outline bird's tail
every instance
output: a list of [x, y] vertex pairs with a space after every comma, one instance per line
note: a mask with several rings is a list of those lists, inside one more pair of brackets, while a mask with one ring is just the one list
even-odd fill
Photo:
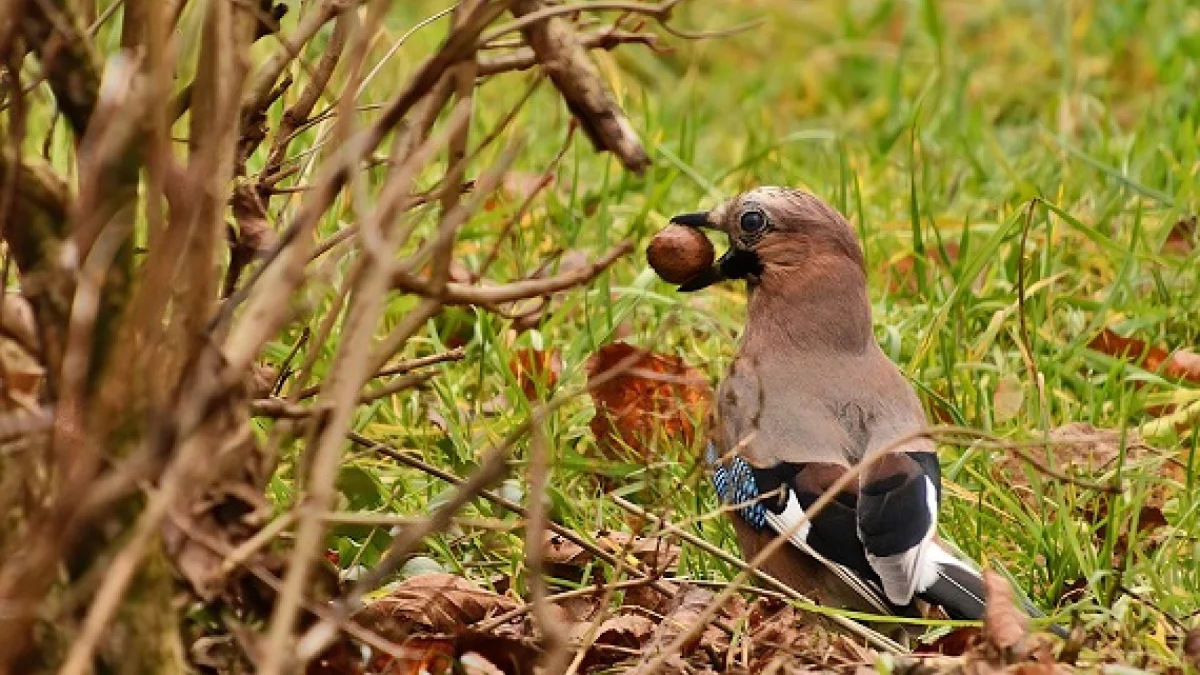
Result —
[[[962, 562], [954, 558], [944, 551], [939, 551], [935, 561], [938, 566], [937, 579], [920, 594], [923, 600], [942, 606], [951, 619], [962, 620], [983, 620], [986, 607], [986, 594], [980, 574]], [[1026, 598], [1022, 597], [1018, 600], [1026, 613], [1033, 618], [1043, 618], [1047, 616]], [[1049, 625], [1048, 630], [1065, 639], [1067, 635], [1066, 630], [1057, 625]]]
[[939, 561], [936, 580], [921, 593], [923, 599], [934, 604], [941, 606], [952, 619], [961, 620], [979, 620], [983, 618], [986, 607], [986, 597], [981, 576], [965, 566], [952, 564], [944, 564]]

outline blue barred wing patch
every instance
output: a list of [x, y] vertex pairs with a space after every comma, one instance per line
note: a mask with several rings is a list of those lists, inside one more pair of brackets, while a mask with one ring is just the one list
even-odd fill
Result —
[[[719, 453], [713, 443], [709, 441], [705, 455], [706, 461], [713, 470], [712, 481], [719, 498], [724, 504], [743, 504], [757, 499], [760, 495], [751, 465], [740, 457], [735, 456], [726, 461], [720, 461]], [[766, 509], [760, 500], [739, 508], [738, 512], [745, 521], [757, 530], [764, 530], [767, 526]]]

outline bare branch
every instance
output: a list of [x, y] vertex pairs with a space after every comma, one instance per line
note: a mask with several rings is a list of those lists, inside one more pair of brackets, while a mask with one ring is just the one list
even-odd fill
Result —
[[[608, 88], [571, 23], [554, 15], [522, 28], [522, 33], [548, 75], [563, 97], [568, 107], [598, 151], [613, 152], [628, 170], [640, 174], [650, 163], [640, 139]], [[534, 16], [543, 6], [542, 0], [519, 0], [513, 4], [513, 13], [519, 17]]]
[[[622, 44], [642, 44], [654, 50], [659, 50], [658, 36], [652, 33], [643, 33], [611, 29], [588, 33], [579, 37], [580, 45], [586, 49], [612, 50]], [[478, 76], [481, 78], [507, 72], [528, 70], [542, 63], [537, 56], [530, 48], [521, 48], [509, 54], [480, 60]]]
[[552, 277], [525, 280], [496, 286], [481, 286], [451, 282], [446, 284], [443, 293], [439, 294], [430, 282], [405, 272], [396, 272], [391, 279], [397, 289], [429, 297], [436, 297], [450, 305], [474, 305], [487, 307], [556, 293], [590, 281], [632, 250], [634, 245], [630, 242], [624, 242], [593, 263]]

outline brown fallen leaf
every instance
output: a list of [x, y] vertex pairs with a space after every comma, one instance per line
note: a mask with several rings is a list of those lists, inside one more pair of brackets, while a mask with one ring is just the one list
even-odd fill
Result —
[[1002, 423], [1013, 419], [1020, 413], [1024, 400], [1023, 386], [1020, 379], [1012, 375], [1005, 375], [999, 380], [993, 393], [993, 418], [995, 423]]
[[1187, 256], [1195, 249], [1197, 241], [1198, 219], [1196, 215], [1178, 219], [1168, 235], [1163, 246], [1163, 252], [1180, 256]]
[[[915, 293], [918, 288], [916, 257], [913, 252], [908, 252], [899, 257], [884, 261], [883, 270], [886, 278], [889, 291], [893, 293], [902, 290]], [[959, 245], [955, 242], [945, 242], [945, 258], [937, 247], [928, 248], [925, 252], [925, 257], [928, 262], [926, 266], [926, 279], [933, 279], [933, 267], [946, 267], [953, 264], [957, 261], [959, 253]]]
[[539, 399], [539, 392], [551, 392], [558, 382], [563, 366], [560, 349], [555, 348], [550, 350], [520, 349], [515, 351], [509, 361], [508, 365], [525, 397], [531, 401]]
[[712, 389], [702, 373], [679, 358], [641, 350], [624, 342], [613, 342], [601, 348], [587, 362], [588, 383], [592, 384], [602, 375], [630, 361], [632, 365], [590, 390], [596, 413], [590, 424], [598, 446], [607, 457], [617, 458], [623, 455], [622, 448], [627, 447], [640, 458], [652, 457], [658, 440], [674, 438], [689, 446], [695, 441], [697, 429], [696, 420], [703, 420], [711, 403]]
[[[842, 632], [831, 630], [811, 615], [805, 615], [788, 603], [769, 598], [759, 598], [752, 603], [744, 614], [748, 628], [743, 649], [748, 651], [749, 672], [768, 672], [768, 668], [790, 666], [795, 655], [810, 655], [827, 669], [834, 670], [839, 666], [872, 661], [871, 656]], [[797, 672], [785, 670], [781, 672]]]
[[962, 656], [982, 637], [982, 631], [978, 628], [971, 626], [958, 627], [927, 644], [921, 644], [914, 651], [919, 654], [941, 654], [947, 656]]
[[513, 170], [506, 173], [501, 182], [500, 189], [487, 198], [484, 205], [484, 211], [491, 211], [498, 207], [502, 202], [513, 203], [520, 203], [534, 195], [538, 192], [554, 184], [555, 177], [551, 174], [534, 173], [525, 171]]
[[249, 264], [257, 258], [265, 255], [276, 246], [278, 238], [267, 217], [266, 205], [256, 189], [248, 184], [236, 187], [231, 203], [231, 209], [237, 227], [227, 226], [227, 233], [230, 250], [230, 260], [224, 282], [222, 297], [229, 297], [233, 292], [241, 275]]
[[32, 307], [26, 299], [18, 293], [12, 292], [4, 292], [0, 299], [0, 335], [13, 340], [25, 351], [31, 353], [36, 353], [39, 345], [35, 318]]
[[400, 639], [415, 630], [449, 633], [476, 623], [490, 616], [508, 612], [520, 605], [515, 600], [484, 589], [461, 577], [446, 573], [430, 573], [412, 577], [399, 583], [389, 595], [375, 600], [355, 616], [355, 621], [387, 637], [391, 635]]
[[382, 652], [374, 653], [370, 666], [370, 672], [382, 675], [416, 675], [422, 673], [433, 675], [442, 675], [452, 672], [456, 651], [453, 639], [446, 637], [423, 637], [408, 638], [404, 641], [405, 657], [397, 657]]
[[279, 378], [279, 369], [275, 367], [263, 364], [253, 364], [247, 386], [250, 396], [255, 399], [265, 398], [272, 395], [275, 385]]
[[[304, 671], [305, 675], [361, 675], [365, 673], [364, 665], [361, 651], [355, 644], [345, 639], [341, 639], [307, 664]], [[217, 670], [224, 673], [229, 671]]]
[[1010, 666], [1004, 671], [1007, 675], [1057, 675], [1065, 671], [1055, 663], [1042, 663], [1023, 663]]
[[[652, 640], [646, 650], [648, 656], [673, 644], [679, 635], [692, 630], [701, 618], [701, 614], [714, 599], [714, 592], [695, 586], [686, 588], [677, 598], [672, 609], [663, 617], [656, 630]], [[723, 653], [729, 648], [728, 636], [710, 623], [684, 643], [679, 655], [687, 658], [703, 645], [712, 653]]]
[[986, 598], [983, 635], [985, 642], [996, 649], [1008, 662], [1021, 659], [1025, 653], [1024, 645], [1027, 634], [1028, 616], [1016, 606], [1013, 590], [1006, 578], [991, 570], [983, 570], [983, 581]]
[[32, 354], [12, 340], [0, 339], [0, 382], [6, 402], [0, 409], [10, 409], [17, 408], [32, 412], [40, 411], [39, 399], [46, 372]]
[[1182, 646], [1184, 655], [1194, 668], [1200, 669], [1200, 627], [1196, 627], [1188, 631], [1184, 638]]
[[1108, 328], [1105, 328], [1089, 342], [1088, 348], [1115, 358], [1123, 358], [1149, 371], [1158, 373], [1170, 379], [1200, 383], [1200, 356], [1186, 349], [1182, 349], [1172, 353], [1158, 346], [1151, 345], [1140, 339], [1120, 336]]
[[[615, 664], [635, 656], [653, 633], [655, 624], [649, 618], [636, 614], [623, 614], [608, 619], [601, 624], [582, 661], [581, 672], [587, 672], [599, 666]], [[582, 646], [587, 633], [591, 630], [590, 622], [573, 625], [569, 639], [578, 646]]]
[[[1122, 430], [1098, 428], [1086, 422], [1073, 422], [1051, 430], [1048, 435], [1051, 442], [1046, 448], [1034, 447], [1027, 450], [1031, 456], [1064, 473], [1084, 477], [1098, 475], [1114, 468], [1122, 453]], [[1178, 458], [1179, 450], [1168, 451], [1148, 444], [1134, 430], [1125, 430], [1124, 435], [1124, 456], [1126, 464], [1144, 464], [1152, 466], [1162, 479], [1150, 487], [1144, 504], [1161, 510], [1168, 500], [1177, 494], [1180, 486], [1186, 484], [1186, 463]], [[1028, 503], [1033, 504], [1034, 497], [1030, 490], [1030, 479], [1025, 470], [1027, 462], [1015, 453], [998, 453], [992, 465], [1017, 492]]]
[[[601, 530], [594, 534], [593, 539], [597, 546], [608, 553], [630, 555], [648, 572], [661, 576], [673, 573], [679, 560], [681, 547], [667, 539], [659, 537], [642, 537], [623, 532]], [[582, 569], [596, 560], [593, 554], [562, 536], [549, 532], [545, 534], [544, 561], [547, 565], [563, 568]]]
[[474, 651], [463, 654], [460, 660], [464, 675], [505, 675], [504, 671], [498, 667], [482, 655]]

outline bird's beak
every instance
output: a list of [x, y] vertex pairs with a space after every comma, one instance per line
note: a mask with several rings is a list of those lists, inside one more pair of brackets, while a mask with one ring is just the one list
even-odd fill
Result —
[[693, 292], [730, 279], [724, 270], [737, 253], [735, 247], [730, 247], [712, 266], [683, 283], [677, 288], [677, 292]]
[[677, 215], [671, 218], [669, 222], [696, 228], [706, 228], [715, 229], [715, 227], [709, 220], [709, 212], [694, 212]]
[[[728, 278], [722, 270], [722, 266], [730, 256], [733, 249], [731, 248], [712, 266], [686, 281], [676, 289], [680, 292], [690, 292], [697, 291], [719, 282], [724, 281]], [[677, 215], [671, 218], [670, 222], [695, 228], [721, 229], [710, 221], [710, 212], [694, 212]]]

